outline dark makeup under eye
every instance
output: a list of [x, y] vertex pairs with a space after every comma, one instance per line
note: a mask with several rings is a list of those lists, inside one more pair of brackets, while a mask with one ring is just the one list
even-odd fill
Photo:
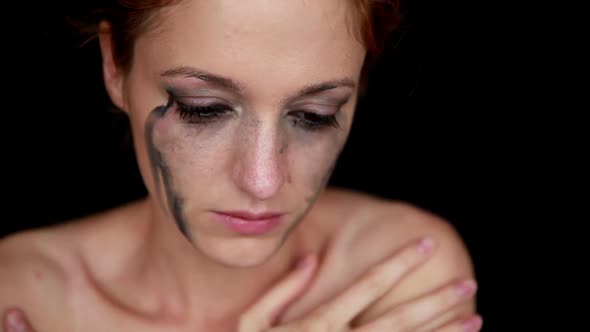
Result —
[[[220, 98], [191, 96], [195, 93], [188, 93], [175, 88], [167, 87], [166, 91], [175, 105], [175, 109], [180, 120], [190, 124], [201, 125], [206, 125], [221, 121], [228, 117], [236, 114], [236, 111], [230, 103]], [[328, 105], [322, 105], [322, 111], [314, 111], [306, 109], [302, 107], [293, 107], [286, 115], [294, 127], [309, 131], [315, 131], [326, 130], [332, 128], [340, 128], [336, 115], [344, 104], [346, 104], [350, 97], [348, 96], [335, 103]], [[331, 114], [321, 114], [323, 113], [333, 113]]]

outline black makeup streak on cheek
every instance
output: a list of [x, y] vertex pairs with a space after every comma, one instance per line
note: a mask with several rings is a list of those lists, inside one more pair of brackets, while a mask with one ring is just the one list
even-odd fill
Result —
[[284, 155], [284, 153], [286, 150], [288, 146], [288, 143], [284, 143], [284, 144], [281, 148], [279, 152], [281, 156], [283, 153]]
[[[307, 205], [301, 213], [297, 216], [296, 216], [292, 226], [289, 228], [287, 230], [283, 236], [278, 247], [277, 246], [277, 251], [282, 247], [290, 235], [300, 224], [305, 218], [319, 197], [324, 191], [329, 180], [337, 164], [340, 155], [344, 148], [344, 144], [342, 144], [338, 151], [334, 160], [328, 170], [320, 180], [320, 185], [317, 190], [305, 199]], [[291, 182], [290, 174], [288, 174], [288, 182]]]
[[163, 204], [164, 200], [162, 196], [160, 182], [160, 174], [166, 191], [168, 209], [172, 214], [181, 232], [190, 240], [191, 238], [186, 226], [187, 224], [182, 214], [183, 200], [180, 196], [176, 194], [172, 187], [172, 179], [169, 167], [165, 162], [162, 154], [155, 145], [154, 138], [154, 128], [157, 121], [165, 116], [173, 104], [173, 97], [170, 95], [167, 105], [156, 107], [148, 116], [145, 128], [145, 137], [148, 150], [148, 154], [150, 161], [156, 189], [156, 193], [160, 202]]
[[316, 201], [323, 192], [324, 190], [324, 186], [321, 186], [316, 192], [305, 199], [307, 205], [305, 208], [295, 219], [292, 226], [286, 231], [280, 243], [279, 248], [285, 243], [287, 239], [294, 230], [298, 227], [308, 214], [311, 209]]
[[317, 186], [317, 191], [312, 194], [308, 197], [306, 198], [306, 202], [310, 205], [314, 203], [322, 192], [323, 192], [327, 185], [336, 166], [338, 158], [336, 158], [329, 168], [320, 181], [318, 188]]
[[[308, 213], [311, 209], [316, 201], [323, 192], [336, 166], [337, 160], [339, 158], [336, 158], [330, 167], [327, 173], [322, 177], [321, 184], [314, 193], [305, 199], [307, 205], [305, 208], [295, 219], [292, 226], [289, 228], [287, 230], [283, 236], [277, 249], [282, 247], [290, 235], [300, 224], [304, 220]], [[288, 181], [292, 181], [291, 180], [289, 175]]]

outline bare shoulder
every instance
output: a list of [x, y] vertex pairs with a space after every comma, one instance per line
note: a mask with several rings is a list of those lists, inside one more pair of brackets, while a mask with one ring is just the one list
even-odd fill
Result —
[[365, 200], [363, 206], [358, 208], [367, 211], [356, 221], [349, 221], [346, 247], [345, 250], [353, 250], [360, 245], [368, 252], [363, 254], [363, 259], [376, 262], [414, 240], [427, 236], [434, 238], [438, 244], [436, 255], [423, 266], [419, 272], [437, 271], [435, 275], [424, 273], [424, 277], [429, 278], [435, 277], [439, 279], [441, 274], [446, 274], [457, 276], [458, 272], [467, 276], [472, 275], [472, 264], [462, 238], [450, 222], [437, 215], [406, 202], [375, 199], [371, 200]]
[[128, 217], [130, 207], [127, 206], [113, 210], [64, 223], [60, 225], [31, 230], [19, 233], [0, 239], [0, 316], [9, 308], [18, 307], [24, 310], [34, 325], [42, 326], [45, 332], [70, 330], [65, 325], [70, 320], [64, 319], [64, 315], [71, 315], [74, 309], [72, 303], [83, 287], [87, 287], [85, 266], [85, 247], [105, 238], [113, 239], [117, 236], [110, 236], [116, 233], [119, 239], [124, 236], [123, 227], [115, 225], [125, 225], [116, 221]]
[[63, 257], [59, 257], [57, 246], [51, 246], [48, 241], [52, 236], [45, 231], [29, 231], [0, 240], [0, 315], [10, 308], [15, 307], [23, 309], [34, 323], [44, 327], [48, 331], [57, 331], [64, 330], [63, 319], [57, 318], [68, 311], [67, 304], [68, 274]]
[[[318, 305], [333, 298], [348, 287], [364, 273], [414, 240], [427, 236], [434, 238], [438, 245], [434, 256], [421, 266], [357, 318], [356, 323], [362, 324], [375, 318], [388, 311], [396, 305], [436, 289], [451, 281], [473, 277], [471, 259], [460, 236], [451, 224], [439, 216], [404, 202], [388, 200], [365, 194], [347, 190], [331, 189], [318, 202], [320, 208], [315, 211], [313, 217], [317, 224], [322, 224], [322, 232], [332, 235], [322, 257], [321, 266], [315, 281], [305, 296], [288, 311], [282, 321], [288, 321], [302, 316]], [[443, 320], [471, 313], [475, 310], [473, 302], [456, 308], [441, 319]]]
[[[440, 287], [450, 282], [475, 277], [470, 256], [459, 233], [448, 221], [439, 216], [406, 202], [384, 200], [360, 194], [351, 194], [358, 203], [357, 209], [365, 211], [357, 220], [348, 220], [347, 230], [341, 239], [340, 252], [347, 260], [347, 269], [357, 272], [364, 271], [392, 254], [411, 241], [427, 236], [432, 237], [437, 243], [437, 250], [431, 259], [406, 278], [360, 317], [358, 322], [369, 321], [386, 312], [394, 306]], [[475, 312], [475, 303], [472, 301], [456, 308], [447, 314], [443, 320], [466, 315]]]

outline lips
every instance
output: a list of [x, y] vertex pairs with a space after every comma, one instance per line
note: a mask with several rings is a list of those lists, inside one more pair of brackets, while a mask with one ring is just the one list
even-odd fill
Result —
[[222, 215], [226, 215], [231, 217], [238, 218], [246, 220], [255, 221], [268, 219], [278, 217], [282, 215], [281, 213], [253, 213], [246, 211], [235, 211], [231, 212], [215, 212]]
[[244, 235], [260, 235], [268, 233], [280, 225], [282, 218], [284, 214], [271, 212], [256, 213], [245, 211], [234, 211], [228, 212], [214, 211], [214, 219], [218, 222], [222, 223], [232, 231]]

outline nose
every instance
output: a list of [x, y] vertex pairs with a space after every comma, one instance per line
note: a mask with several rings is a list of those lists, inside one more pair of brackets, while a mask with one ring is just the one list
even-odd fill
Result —
[[248, 129], [246, 135], [240, 139], [240, 152], [234, 165], [233, 174], [234, 180], [237, 185], [242, 191], [259, 200], [266, 200], [276, 195], [284, 184], [286, 176], [286, 166], [284, 160], [280, 135], [276, 127], [270, 124], [265, 124], [259, 121], [257, 124]]

